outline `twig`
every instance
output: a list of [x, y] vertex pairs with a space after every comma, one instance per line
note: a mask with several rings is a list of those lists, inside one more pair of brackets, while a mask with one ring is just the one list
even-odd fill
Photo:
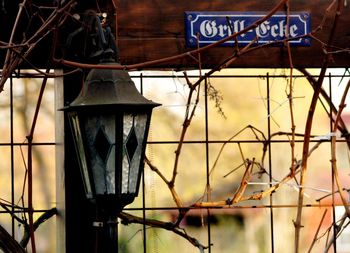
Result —
[[173, 198], [174, 201], [178, 207], [182, 207], [183, 205], [181, 200], [175, 189], [175, 187], [171, 184], [169, 180], [166, 179], [166, 178], [154, 164], [146, 157], [145, 160], [146, 163], [152, 171], [153, 171], [162, 179], [169, 189]]
[[253, 167], [255, 159], [251, 160], [253, 161], [247, 161], [247, 164], [245, 172], [241, 181], [241, 183], [239, 187], [234, 195], [233, 200], [232, 198], [232, 203], [236, 203], [240, 201], [242, 198], [243, 194], [245, 191], [249, 181], [250, 181], [253, 169]]
[[26, 253], [25, 249], [6, 231], [1, 225], [0, 227], [0, 247], [4, 252], [5, 253]]
[[[272, 186], [265, 190], [261, 192], [255, 193], [248, 196], [242, 197], [240, 198], [240, 202], [251, 200], [260, 200], [266, 197], [271, 195], [274, 192], [281, 186], [283, 185], [290, 180], [296, 178], [291, 174], [291, 170], [290, 169], [290, 173], [287, 175], [281, 180], [276, 180], [277, 183], [272, 185]], [[217, 201], [207, 202], [196, 202], [191, 206], [204, 208], [213, 207], [211, 208], [216, 207], [216, 208], [225, 206], [230, 205], [232, 204], [232, 200], [228, 199], [228, 200]], [[308, 156], [312, 156], [310, 155], [324, 142], [319, 142], [311, 148], [308, 154]], [[294, 164], [297, 166], [295, 167], [296, 171], [295, 173], [297, 174], [301, 171], [299, 169], [302, 163], [302, 161], [300, 160]], [[303, 186], [299, 185], [299, 188], [303, 187], [304, 188]]]
[[[23, 46], [19, 53], [23, 57], [19, 57], [14, 54], [12, 50], [16, 49], [14, 48], [8, 49], [2, 75], [0, 81], [0, 93], [2, 92], [6, 81], [11, 74], [14, 70], [22, 61], [22, 59], [27, 57], [36, 47], [41, 40], [53, 31], [52, 28], [58, 26], [62, 25], [62, 20], [59, 19], [64, 15], [65, 15], [66, 11], [70, 8], [75, 4], [75, 0], [71, 0], [61, 8], [55, 8], [55, 9], [48, 18], [42, 25], [39, 29], [37, 29], [33, 36], [27, 40], [22, 42], [21, 44], [25, 45], [26, 49], [25, 51]], [[13, 29], [14, 34], [17, 28], [17, 23], [15, 23]], [[25, 0], [23, 3], [27, 2]], [[24, 5], [22, 3], [21, 7]], [[65, 17], [62, 18], [65, 20]]]
[[323, 16], [323, 18], [319, 25], [314, 29], [313, 33], [319, 32], [318, 31], [323, 29], [323, 27], [326, 22], [328, 15], [329, 14], [331, 10], [334, 6], [336, 4], [337, 0], [333, 0], [332, 2], [327, 8]]
[[[324, 253], [328, 253], [330, 248], [335, 242], [335, 241], [340, 234], [342, 230], [339, 228], [344, 228], [350, 224], [348, 223], [344, 225], [345, 222], [347, 217], [348, 216], [346, 212], [345, 212], [340, 220], [339, 224], [337, 224], [337, 227], [340, 229], [337, 229], [336, 234], [337, 235], [331, 236], [331, 240], [330, 238], [329, 242], [327, 238], [327, 243], [325, 248]], [[331, 230], [329, 227], [329, 231]], [[334, 225], [333, 223], [332, 226]]]
[[[200, 91], [198, 88], [196, 99], [192, 108], [191, 110], [191, 106], [192, 102], [192, 98], [196, 89], [189, 80], [187, 76], [186, 71], [184, 74], [186, 78], [188, 86], [190, 89], [189, 94], [187, 99], [186, 110], [181, 132], [180, 135], [179, 142], [177, 148], [175, 152], [175, 158], [173, 167], [173, 171], [171, 180], [168, 182], [168, 186], [170, 189], [174, 188], [178, 169], [178, 166], [184, 140], [188, 129], [190, 125], [195, 114], [196, 109], [199, 102], [199, 95]], [[175, 198], [173, 194], [173, 197], [178, 207], [182, 207], [183, 205], [179, 197], [177, 195]]]
[[228, 173], [223, 176], [223, 178], [226, 178], [227, 177], [236, 171], [243, 166], [245, 166], [247, 169], [246, 165], [246, 161], [245, 161], [239, 165], [232, 170], [228, 172]]
[[146, 163], [152, 171], [154, 171], [168, 186], [169, 182], [166, 178], [159, 170], [156, 166], [152, 164], [150, 160], [146, 157], [145, 156], [145, 161]]
[[[334, 191], [336, 192], [332, 192], [328, 194], [326, 194], [326, 195], [321, 197], [315, 200], [318, 202], [322, 201], [322, 200], [335, 194], [335, 193], [339, 193], [339, 191]], [[343, 189], [343, 190], [350, 191], [350, 189], [344, 188]]]
[[[288, 54], [288, 58], [290, 71], [289, 81], [288, 85], [289, 89], [287, 96], [289, 101], [289, 105], [291, 124], [291, 139], [290, 143], [291, 149], [291, 172], [293, 177], [295, 174], [295, 129], [296, 129], [294, 117], [293, 92], [293, 68], [294, 70], [291, 49], [289, 41], [286, 41], [286, 45]], [[286, 37], [289, 38], [290, 16], [290, 10], [289, 1], [286, 2], [287, 16], [287, 23], [285, 31], [286, 31]]]
[[[337, 114], [338, 111], [334, 104], [333, 104], [331, 99], [328, 95], [326, 91], [322, 88], [320, 92], [320, 95], [325, 99], [329, 106], [331, 111], [329, 112], [327, 112], [329, 118], [334, 122], [333, 115], [334, 114], [332, 113]], [[347, 128], [345, 123], [341, 117], [339, 120], [339, 124], [337, 125], [338, 129], [346, 139], [347, 141], [348, 148], [350, 149], [350, 142], [349, 138], [350, 138], [349, 132]], [[297, 69], [303, 74], [304, 74], [307, 79], [312, 87], [315, 88], [317, 83], [317, 79], [316, 81], [307, 70], [303, 69]]]
[[[339, 178], [337, 165], [336, 158], [336, 136], [332, 134], [331, 141], [331, 147], [332, 145], [331, 152], [332, 157], [331, 161], [333, 170], [333, 175], [343, 204], [347, 214], [350, 219], [350, 210], [348, 205], [348, 201], [347, 201], [343, 191], [343, 189], [340, 183]], [[342, 112], [346, 105], [345, 106], [345, 102], [350, 86], [350, 80], [347, 84], [345, 89], [340, 103], [338, 112], [336, 116], [335, 122], [333, 128], [333, 133], [335, 133], [338, 127]]]
[[[20, 18], [21, 18], [24, 7], [26, 4], [27, 0], [24, 0], [19, 6], [19, 10], [18, 10], [15, 22], [13, 26], [9, 41], [8, 45], [9, 43], [10, 47], [13, 43], [14, 37], [17, 30]], [[8, 68], [8, 66], [12, 60], [12, 58], [13, 56], [11, 51], [9, 49], [6, 54], [6, 55], [3, 68], [3, 76], [9, 75], [10, 71], [11, 72]], [[3, 89], [3, 85], [0, 84], [0, 93]]]
[[[34, 231], [36, 231], [42, 223], [43, 223], [58, 213], [56, 208], [53, 208], [46, 211], [35, 221], [33, 225]], [[27, 245], [29, 241], [30, 237], [30, 229], [28, 225], [25, 225], [25, 231], [20, 243], [21, 246], [25, 248]]]
[[312, 242], [309, 248], [308, 253], [311, 253], [311, 249], [312, 250], [314, 245], [318, 239], [318, 234], [322, 225], [327, 212], [327, 209], [325, 209], [325, 210], [322, 217], [318, 227], [315, 234]]
[[[260, 141], [261, 140], [257, 135], [255, 132], [256, 131], [260, 133], [264, 142], [266, 141], [266, 139], [263, 133], [252, 125], [248, 125], [240, 130], [224, 142], [221, 147], [211, 168], [209, 174], [211, 175], [214, 171], [221, 156], [223, 151], [228, 143], [234, 139], [248, 129], [249, 130], [251, 130], [257, 139], [258, 140]], [[242, 153], [241, 154], [242, 156]]]
[[183, 230], [174, 225], [175, 224], [170, 222], [166, 222], [150, 219], [146, 219], [134, 216], [124, 212], [118, 213], [118, 217], [122, 219], [122, 223], [126, 225], [133, 223], [140, 224], [144, 224], [151, 227], [165, 229], [171, 231], [187, 240], [188, 241], [194, 246], [200, 249], [204, 249], [208, 248], [200, 243], [196, 238], [190, 236]]

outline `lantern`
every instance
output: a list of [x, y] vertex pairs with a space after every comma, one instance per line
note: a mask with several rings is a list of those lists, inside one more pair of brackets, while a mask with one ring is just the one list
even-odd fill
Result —
[[[87, 198], [113, 213], [119, 212], [137, 196], [142, 172], [144, 167], [144, 156], [149, 127], [153, 108], [160, 105], [144, 98], [136, 88], [128, 73], [124, 70], [104, 69], [92, 69], [89, 73], [79, 96], [68, 106], [63, 109], [67, 112], [73, 136], [74, 142], [85, 190]], [[99, 64], [117, 64], [112, 61]]]

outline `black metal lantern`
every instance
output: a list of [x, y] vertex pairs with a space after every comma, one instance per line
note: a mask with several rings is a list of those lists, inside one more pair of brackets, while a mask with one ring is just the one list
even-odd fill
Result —
[[[131, 203], [138, 194], [140, 179], [144, 165], [144, 156], [152, 109], [160, 104], [148, 100], [139, 93], [127, 72], [123, 70], [101, 69], [92, 69], [89, 73], [79, 96], [68, 106], [64, 109], [67, 113], [73, 134], [74, 141], [87, 198], [93, 201], [113, 214], [120, 211], [126, 205]], [[116, 64], [114, 61], [100, 64]]]

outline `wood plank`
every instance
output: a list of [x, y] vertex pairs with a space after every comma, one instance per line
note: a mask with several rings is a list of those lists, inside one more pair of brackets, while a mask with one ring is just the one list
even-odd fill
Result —
[[[135, 0], [114, 0], [117, 7], [118, 40], [117, 39], [121, 54], [121, 60], [123, 64], [133, 64], [162, 58], [187, 52], [191, 49], [186, 47], [185, 42], [184, 11], [263, 11], [267, 12], [277, 4], [279, 0], [261, 0], [257, 1], [235, 0], [212, 0], [192, 1], [148, 0], [141, 1]], [[286, 49], [275, 47], [270, 47], [255, 51], [243, 56], [232, 65], [232, 67], [289, 67], [286, 57]], [[323, 57], [323, 49], [320, 43], [313, 41], [311, 47], [292, 47], [294, 65], [301, 67], [320, 67]], [[291, 11], [307, 11], [311, 13], [313, 30], [319, 25], [329, 5], [333, 1], [327, 0], [310, 1], [290, 0]], [[342, 48], [347, 48], [350, 40], [350, 6], [346, 6], [341, 17], [339, 28], [336, 35], [335, 46]], [[212, 67], [232, 53], [232, 48], [220, 48], [211, 49], [203, 55], [203, 64], [207, 67]], [[190, 57], [173, 62], [155, 65], [154, 68], [189, 68], [196, 67], [197, 63]], [[327, 20], [321, 31], [315, 34], [322, 41], [327, 41], [331, 29], [333, 9], [327, 16]], [[332, 66], [337, 67], [345, 67], [349, 65], [349, 58], [347, 54], [335, 54]]]
[[[165, 0], [100, 0], [99, 5], [100, 12], [108, 12], [113, 30], [117, 35], [117, 40], [120, 50], [122, 64], [132, 64], [155, 60], [188, 52], [192, 48], [187, 48], [185, 44], [185, 36], [184, 15], [185, 11], [261, 11], [268, 12], [280, 1], [276, 0], [261, 0], [257, 1], [237, 0], [212, 0], [190, 1], [181, 0], [177, 1]], [[257, 50], [243, 56], [233, 63], [231, 67], [288, 67], [286, 48], [270, 47], [261, 50]], [[313, 1], [297, 0], [290, 0], [291, 11], [307, 11], [311, 13], [313, 30], [318, 26], [325, 14], [327, 18], [322, 30], [316, 33], [317, 38], [322, 41], [327, 41], [330, 32], [334, 11], [334, 6], [329, 14], [325, 12], [332, 0], [317, 0]], [[313, 41], [312, 46], [304, 48], [292, 47], [294, 65], [300, 67], [320, 67], [323, 57], [323, 49], [320, 43]], [[338, 29], [336, 33], [334, 45], [340, 48], [347, 48], [350, 43], [350, 4], [343, 9]], [[7, 41], [18, 9], [18, 0], [6, 4], [7, 13], [0, 12], [0, 18], [1, 24], [7, 24], [0, 26], [0, 40]], [[202, 54], [203, 65], [208, 68], [214, 67], [233, 52], [231, 47], [220, 48], [212, 49]], [[37, 66], [45, 66], [47, 62], [47, 55], [51, 48], [51, 41], [48, 39], [41, 42], [38, 49], [34, 50], [29, 60]], [[197, 63], [192, 58], [187, 57], [180, 60], [154, 65], [151, 68], [197, 68]], [[333, 67], [346, 67], [350, 65], [348, 53], [334, 54]], [[78, 0], [79, 5], [76, 11], [83, 13], [85, 9], [90, 8], [97, 9], [95, 0]], [[5, 50], [0, 50], [0, 63], [4, 58]], [[20, 27], [20, 31], [26, 27]]]

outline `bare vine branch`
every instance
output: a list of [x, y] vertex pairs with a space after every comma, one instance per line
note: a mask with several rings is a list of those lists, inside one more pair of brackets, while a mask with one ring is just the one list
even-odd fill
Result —
[[340, 183], [336, 159], [336, 134], [335, 134], [339, 124], [342, 112], [346, 105], [345, 102], [350, 86], [350, 80], [347, 84], [340, 103], [338, 112], [336, 116], [335, 122], [333, 128], [333, 134], [331, 138], [331, 142], [332, 148], [331, 155], [332, 159], [331, 160], [333, 171], [335, 181], [344, 207], [347, 215], [350, 219], [350, 209], [348, 205], [348, 202], [346, 198], [344, 193], [343, 188]]
[[318, 235], [324, 220], [327, 212], [327, 210], [326, 208], [323, 214], [320, 223], [319, 221], [319, 225], [317, 229], [312, 242], [309, 248], [308, 253], [312, 253], [311, 252], [314, 246], [318, 239]]
[[122, 219], [122, 224], [127, 225], [131, 223], [142, 224], [155, 228], [160, 228], [165, 229], [171, 231], [187, 240], [188, 241], [193, 245], [198, 248], [203, 250], [204, 249], [208, 248], [209, 247], [203, 245], [195, 238], [188, 235], [185, 231], [181, 229], [173, 223], [168, 222], [164, 222], [157, 220], [150, 219], [146, 219], [146, 220], [142, 218], [134, 216], [124, 212], [122, 212], [117, 216]]
[[[300, 176], [300, 185], [302, 186], [299, 190], [298, 202], [298, 206], [296, 220], [294, 221], [295, 231], [295, 253], [299, 253], [300, 239], [300, 231], [302, 227], [301, 220], [302, 222], [302, 210], [304, 198], [304, 185], [306, 181], [306, 175], [308, 158], [310, 139], [313, 118], [317, 102], [318, 101], [326, 71], [330, 62], [331, 58], [329, 54], [326, 54], [324, 62], [318, 79], [316, 84], [314, 88], [314, 92], [309, 109], [309, 110], [305, 127], [305, 132], [303, 148], [302, 157], [301, 171]], [[344, 4], [343, 0], [338, 1], [337, 9], [331, 31], [329, 37], [327, 45], [332, 45], [334, 38], [335, 32], [337, 28], [339, 18]]]

